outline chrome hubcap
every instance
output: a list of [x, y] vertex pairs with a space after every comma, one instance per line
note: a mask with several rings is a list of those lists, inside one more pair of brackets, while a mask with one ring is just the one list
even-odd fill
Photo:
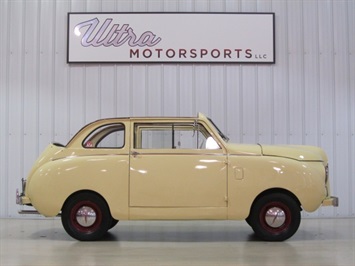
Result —
[[78, 223], [80, 225], [84, 227], [89, 227], [93, 225], [95, 223], [96, 219], [96, 213], [93, 208], [86, 206], [84, 206], [79, 209], [78, 210], [76, 214], [76, 220]]
[[265, 215], [265, 220], [268, 226], [272, 227], [273, 228], [277, 228], [281, 226], [285, 223], [286, 219], [286, 217], [285, 213], [282, 209], [277, 207], [273, 207], [268, 210]]

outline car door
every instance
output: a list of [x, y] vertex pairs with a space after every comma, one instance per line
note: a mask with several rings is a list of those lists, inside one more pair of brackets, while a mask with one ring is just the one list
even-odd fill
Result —
[[226, 155], [224, 149], [213, 140], [213, 136], [204, 125], [192, 122], [177, 122], [133, 123], [134, 136], [132, 140], [130, 160], [130, 207], [226, 207], [227, 189], [227, 174]]

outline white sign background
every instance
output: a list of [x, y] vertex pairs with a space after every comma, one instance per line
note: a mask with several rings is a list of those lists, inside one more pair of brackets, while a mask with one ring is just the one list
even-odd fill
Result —
[[[68, 38], [67, 63], [73, 63], [178, 63], [275, 63], [274, 13], [68, 13]], [[111, 43], [116, 42], [116, 46]]]

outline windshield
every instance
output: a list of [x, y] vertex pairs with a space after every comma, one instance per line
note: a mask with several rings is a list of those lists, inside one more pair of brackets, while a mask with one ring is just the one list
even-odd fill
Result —
[[224, 134], [216, 125], [212, 120], [213, 119], [208, 118], [208, 119], [212, 124], [215, 128], [220, 136], [221, 136], [224, 141], [228, 142], [229, 140], [229, 138], [225, 135]]

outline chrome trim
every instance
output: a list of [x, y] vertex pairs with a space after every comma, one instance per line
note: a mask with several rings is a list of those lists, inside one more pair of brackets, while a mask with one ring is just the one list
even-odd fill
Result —
[[21, 205], [23, 205], [22, 198], [25, 194], [24, 194], [26, 186], [26, 179], [22, 178], [21, 181], [21, 188], [22, 190], [20, 194], [19, 189], [16, 189], [16, 204]]
[[[24, 215], [28, 214], [37, 215], [42, 215], [36, 210], [19, 210], [18, 213], [21, 214], [26, 214]], [[55, 216], [58, 217], [62, 216], [61, 215], [61, 213], [59, 213]]]
[[[198, 155], [198, 156], [202, 155], [207, 156], [205, 155], [212, 156], [227, 156], [227, 154], [223, 153], [202, 153], [195, 152], [197, 153], [179, 152], [173, 152], [169, 153], [165, 152], [145, 152], [141, 150], [140, 152], [135, 153], [135, 150], [131, 152], [130, 155], [162, 155], [166, 156], [169, 155], [180, 156], [185, 156], [189, 155], [194, 156]], [[171, 149], [174, 151], [177, 151], [175, 150]]]
[[21, 214], [35, 214], [39, 215], [40, 213], [36, 210], [19, 210], [18, 213]]
[[21, 197], [18, 189], [16, 189], [16, 204], [18, 205], [22, 205]]

